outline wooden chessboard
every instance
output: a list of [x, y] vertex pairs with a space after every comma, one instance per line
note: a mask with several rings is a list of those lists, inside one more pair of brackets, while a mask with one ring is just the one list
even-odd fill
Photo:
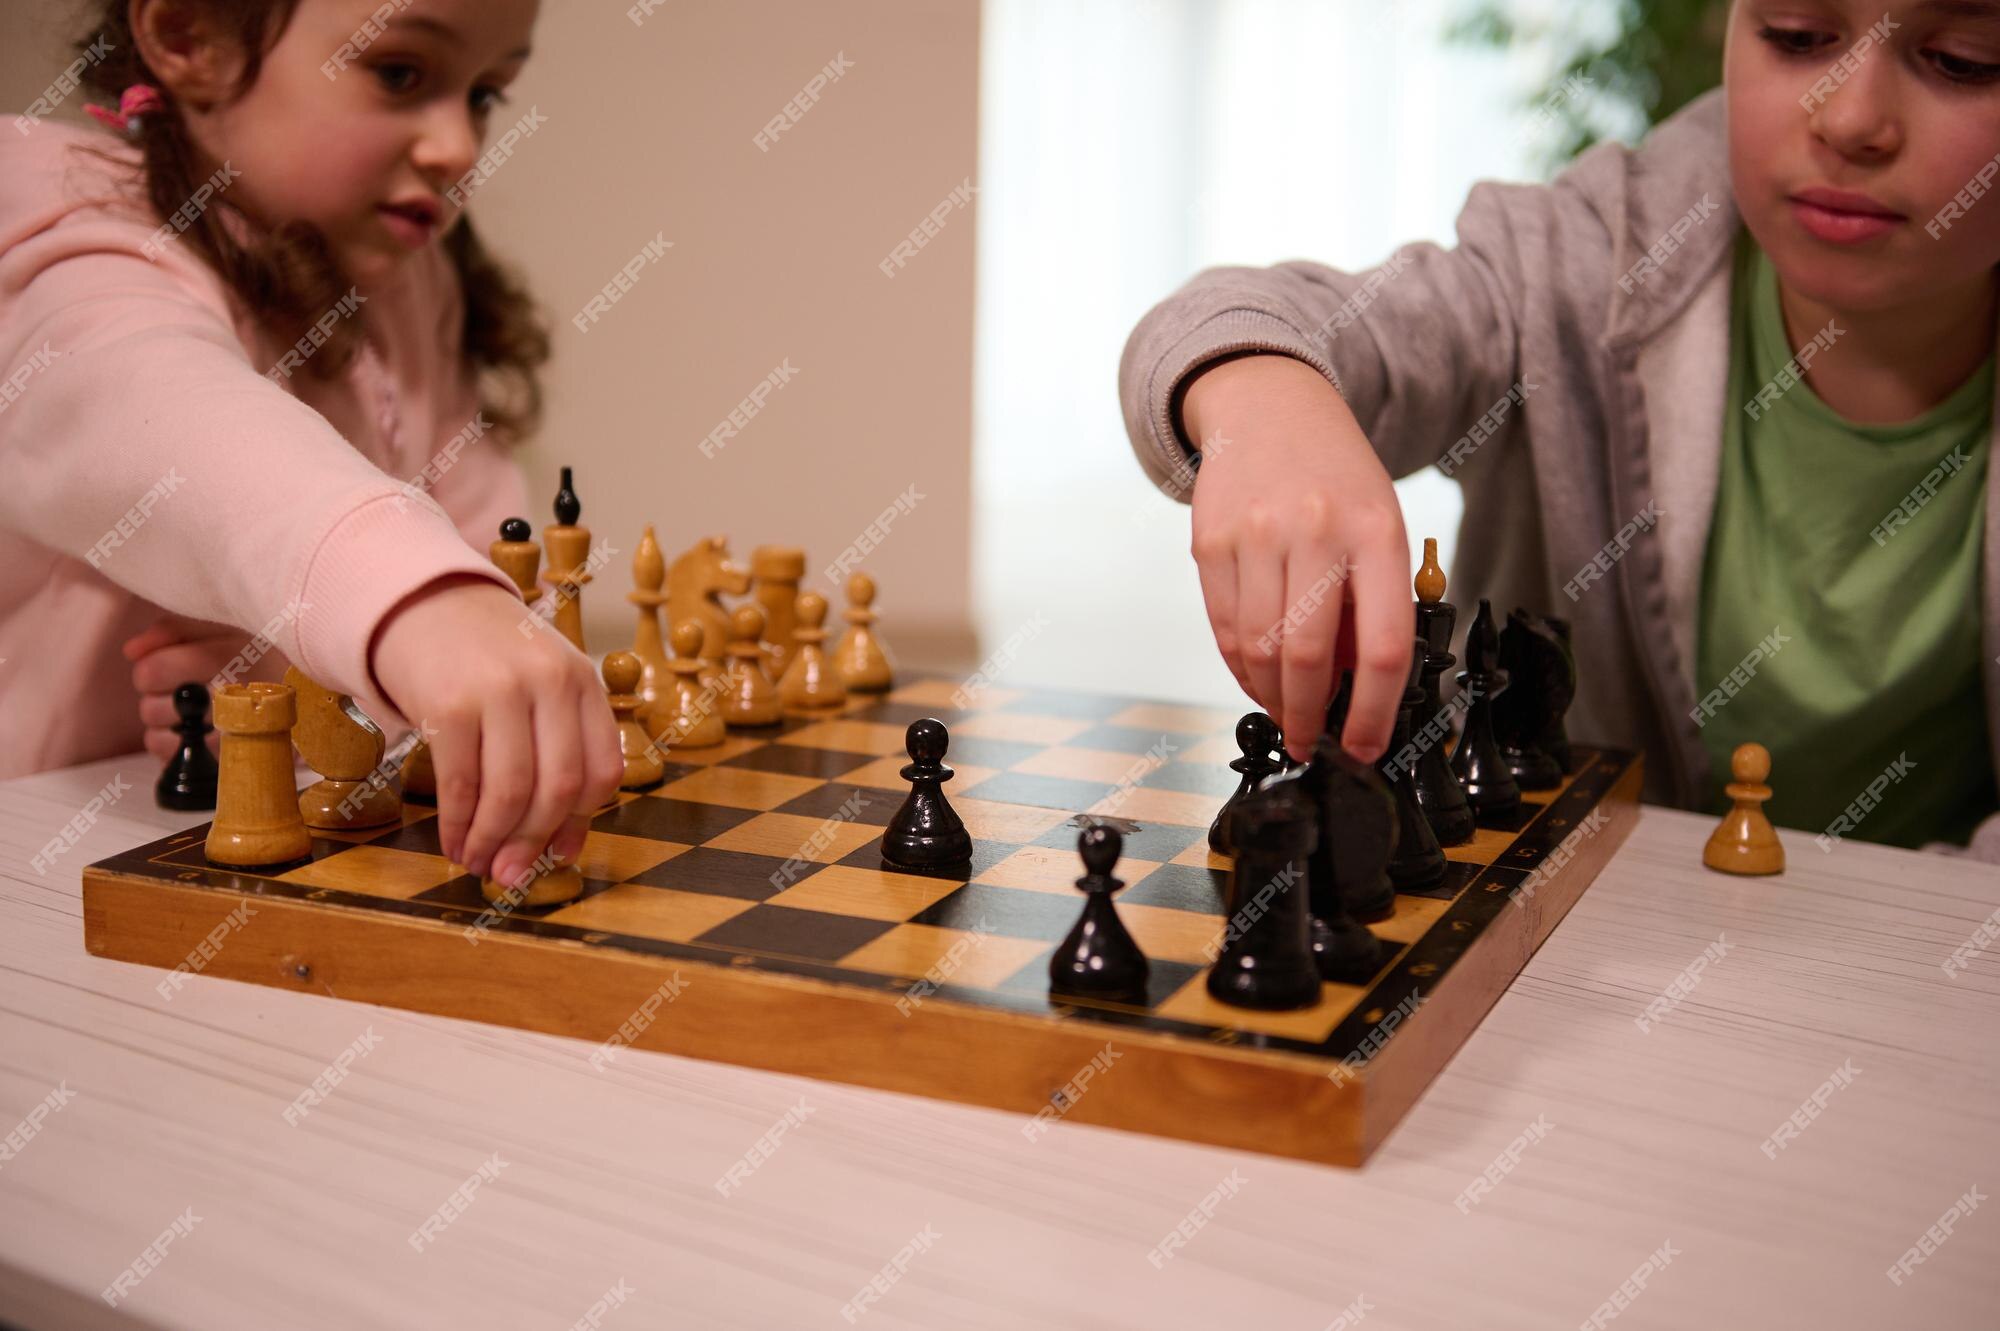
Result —
[[[1335, 1164], [1358, 1164], [1383, 1140], [1609, 858], [1635, 821], [1641, 768], [1635, 756], [1579, 748], [1576, 772], [1558, 792], [1532, 796], [1514, 830], [1482, 829], [1437, 888], [1398, 896], [1394, 917], [1373, 928], [1402, 947], [1369, 987], [1327, 984], [1314, 1008], [1269, 1015], [1216, 1004], [1204, 991], [1205, 966], [1222, 930], [1227, 861], [1210, 856], [1205, 830], [1234, 783], [1234, 713], [1113, 697], [991, 688], [959, 707], [952, 682], [921, 679], [827, 717], [788, 716], [780, 727], [680, 758], [659, 787], [622, 797], [595, 820], [581, 859], [584, 896], [548, 910], [490, 911], [474, 879], [440, 854], [433, 809], [407, 805], [400, 827], [315, 838], [311, 860], [268, 873], [223, 870], [204, 860], [202, 826], [90, 866], [83, 878], [86, 947], [95, 955], [351, 999], [577, 1037], [600, 1068], [631, 1046], [1013, 1110], [1033, 1137], [1055, 1117]], [[1081, 910], [1075, 837], [1090, 817], [1118, 819], [1126, 834], [1117, 909], [1151, 961], [1151, 993], [1143, 1008], [1049, 999], [1046, 962]], [[876, 842], [907, 787], [899, 775], [906, 724], [928, 715], [951, 728], [949, 796], [975, 838], [971, 870], [942, 875], [885, 869]]]

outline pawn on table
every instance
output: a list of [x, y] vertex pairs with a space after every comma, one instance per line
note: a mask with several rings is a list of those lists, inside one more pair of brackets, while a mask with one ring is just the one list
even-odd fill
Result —
[[1231, 854], [1229, 818], [1234, 808], [1266, 777], [1284, 769], [1280, 754], [1282, 735], [1276, 722], [1264, 712], [1253, 712], [1243, 716], [1236, 725], [1235, 736], [1241, 755], [1228, 764], [1241, 777], [1237, 788], [1220, 809], [1211, 825], [1208, 838], [1211, 850], [1218, 854]]
[[669, 638], [673, 654], [667, 661], [669, 676], [653, 706], [642, 714], [641, 720], [655, 744], [672, 751], [709, 748], [722, 744], [726, 738], [726, 727], [719, 710], [721, 691], [705, 689], [700, 679], [701, 663], [697, 655], [704, 631], [699, 621], [689, 620], [675, 626]]
[[729, 664], [725, 679], [727, 690], [721, 713], [726, 725], [742, 727], [774, 726], [781, 720], [781, 708], [776, 689], [764, 669], [765, 654], [759, 640], [766, 620], [758, 606], [746, 604], [738, 607], [730, 619], [731, 632], [727, 653]]
[[1122, 835], [1114, 828], [1098, 824], [1082, 831], [1077, 846], [1086, 872], [1075, 884], [1086, 896], [1078, 921], [1052, 955], [1049, 967], [1051, 994], [1141, 1005], [1147, 1001], [1148, 961], [1115, 910], [1111, 896], [1125, 884], [1112, 873], [1122, 852]]
[[637, 654], [627, 650], [607, 654], [602, 667], [602, 676], [609, 695], [609, 702], [616, 719], [625, 770], [620, 783], [622, 789], [643, 789], [659, 783], [664, 777], [665, 770], [648, 735], [635, 718], [644, 701], [636, 691], [643, 676], [643, 663]]
[[1764, 746], [1755, 742], [1739, 745], [1732, 754], [1732, 783], [1726, 786], [1725, 792], [1734, 805], [1705, 843], [1702, 862], [1711, 869], [1746, 876], [1776, 874], [1785, 869], [1784, 848], [1762, 806], [1774, 793], [1767, 783], [1771, 769], [1771, 757]]
[[219, 770], [205, 739], [212, 729], [207, 720], [210, 698], [207, 688], [196, 681], [177, 686], [173, 695], [179, 741], [177, 750], [164, 767], [155, 787], [156, 801], [160, 808], [181, 811], [211, 810], [216, 807]]
[[859, 693], [887, 692], [893, 685], [893, 669], [875, 626], [878, 615], [871, 607], [877, 591], [874, 578], [863, 572], [855, 572], [849, 578], [846, 589], [849, 606], [842, 614], [848, 625], [834, 652], [835, 663], [848, 690]]
[[794, 648], [778, 684], [780, 703], [786, 707], [811, 709], [840, 706], [847, 696], [845, 683], [828, 658], [824, 645], [827, 634], [823, 624], [828, 611], [827, 599], [815, 592], [807, 591], [797, 595], [795, 609]]
[[906, 731], [906, 750], [911, 761], [901, 769], [901, 777], [911, 783], [911, 790], [888, 824], [881, 841], [882, 859], [897, 866], [925, 869], [947, 868], [969, 862], [972, 848], [970, 835], [956, 811], [949, 804], [941, 788], [955, 773], [944, 761], [950, 737], [944, 724], [933, 717], [911, 722]]

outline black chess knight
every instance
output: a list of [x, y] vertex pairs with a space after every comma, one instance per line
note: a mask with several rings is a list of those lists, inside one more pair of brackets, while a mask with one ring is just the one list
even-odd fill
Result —
[[1499, 638], [1499, 661], [1510, 685], [1494, 702], [1493, 725], [1500, 752], [1515, 780], [1524, 791], [1558, 788], [1569, 766], [1569, 747], [1563, 720], [1576, 692], [1576, 667], [1567, 639], [1567, 625], [1516, 608]]
[[1465, 641], [1465, 668], [1456, 681], [1471, 697], [1462, 734], [1451, 759], [1451, 770], [1456, 775], [1477, 820], [1505, 823], [1519, 812], [1521, 791], [1499, 749], [1494, 733], [1493, 712], [1495, 697], [1509, 687], [1509, 678], [1499, 664], [1499, 644], [1489, 601], [1482, 599]]

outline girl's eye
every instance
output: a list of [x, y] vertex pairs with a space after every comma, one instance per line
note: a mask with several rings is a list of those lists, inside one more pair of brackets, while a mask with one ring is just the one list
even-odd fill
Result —
[[400, 94], [412, 91], [421, 74], [415, 65], [402, 62], [388, 62], [375, 66], [374, 71], [383, 88], [390, 93]]
[[2000, 79], [2000, 65], [1975, 61], [1956, 56], [1940, 51], [1931, 50], [1925, 53], [1943, 76], [1951, 82], [1969, 84], [1983, 84]]
[[1800, 56], [1810, 55], [1834, 39], [1832, 34], [1807, 30], [1782, 29], [1766, 25], [1759, 30], [1759, 38], [1783, 55]]
[[470, 104], [476, 113], [484, 114], [492, 110], [495, 106], [506, 105], [509, 100], [499, 88], [490, 86], [474, 87], [470, 95]]

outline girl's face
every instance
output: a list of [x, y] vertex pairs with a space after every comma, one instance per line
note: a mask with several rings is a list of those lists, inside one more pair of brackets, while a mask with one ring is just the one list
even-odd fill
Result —
[[2000, 254], [2000, 179], [1995, 174], [2000, 145], [2000, 0], [1739, 0], [1732, 9], [1725, 56], [1730, 162], [1735, 197], [1746, 224], [1789, 288], [1834, 310], [1859, 312], [1907, 307], [1987, 283]]
[[478, 163], [490, 118], [511, 126], [503, 92], [525, 63], [538, 0], [301, 0], [251, 85], [239, 98], [216, 105], [183, 104], [191, 132], [211, 171], [226, 161], [238, 175], [228, 187], [228, 199], [265, 225], [304, 220], [324, 232], [346, 277], [365, 286], [388, 279], [406, 257], [434, 242], [457, 221], [467, 192], [458, 183]]

